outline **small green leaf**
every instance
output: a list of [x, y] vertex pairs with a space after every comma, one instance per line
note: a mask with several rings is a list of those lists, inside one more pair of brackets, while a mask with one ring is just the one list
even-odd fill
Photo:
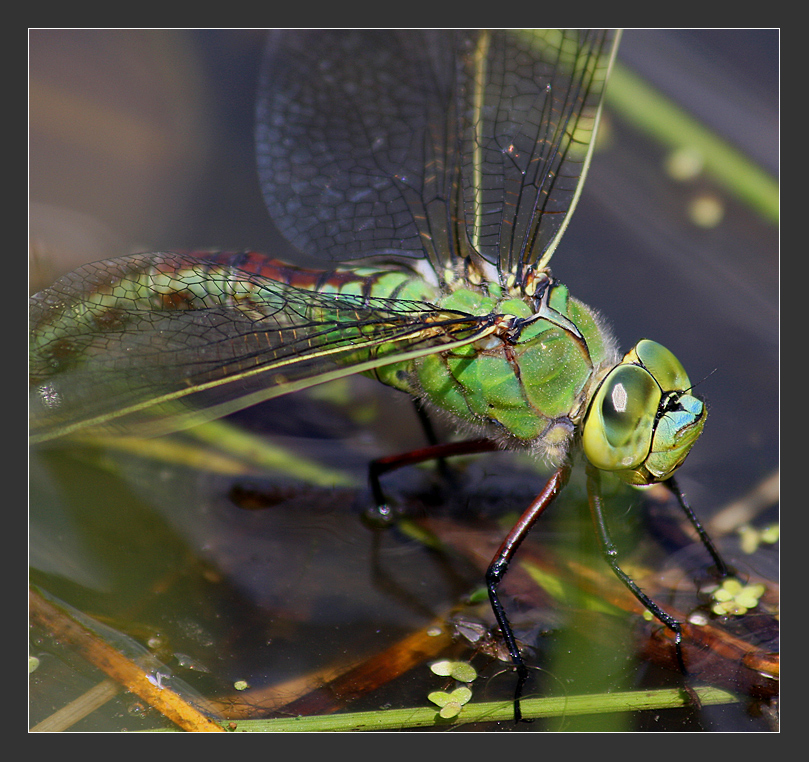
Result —
[[469, 683], [475, 680], [477, 676], [477, 672], [472, 665], [466, 662], [458, 661], [443, 660], [431, 664], [430, 668], [433, 673], [440, 676], [452, 677], [461, 682]]
[[444, 691], [435, 691], [428, 694], [428, 700], [440, 707], [444, 707], [453, 700], [450, 694]]
[[460, 713], [462, 706], [456, 702], [449, 702], [440, 709], [439, 716], [445, 719], [450, 719], [456, 716]]
[[471, 593], [468, 598], [468, 603], [472, 605], [485, 602], [488, 600], [488, 591], [485, 586], [481, 586]]
[[451, 676], [460, 682], [469, 683], [475, 680], [477, 676], [477, 673], [474, 667], [470, 663], [458, 661], [460, 662], [453, 662]]
[[440, 707], [444, 707], [449, 703], [457, 703], [461, 705], [468, 703], [472, 696], [472, 692], [469, 688], [462, 686], [449, 693], [442, 691], [431, 692], [428, 696], [428, 700]]
[[451, 676], [451, 668], [452, 662], [448, 660], [442, 660], [434, 663], [430, 665], [430, 668], [433, 673], [440, 676]]
[[745, 614], [748, 610], [757, 607], [759, 598], [765, 591], [765, 586], [760, 584], [744, 585], [738, 580], [734, 578], [728, 578], [712, 593], [715, 603], [712, 608], [713, 612], [721, 616], [740, 616]]
[[462, 686], [455, 689], [450, 695], [453, 702], [457, 702], [458, 704], [463, 705], [469, 702], [472, 696], [472, 692], [469, 688]]

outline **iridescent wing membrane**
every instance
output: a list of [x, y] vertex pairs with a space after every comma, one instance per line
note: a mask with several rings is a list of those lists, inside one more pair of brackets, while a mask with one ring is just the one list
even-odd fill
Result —
[[[273, 35], [267, 48], [258, 107], [258, 164], [267, 205], [287, 237], [302, 250], [335, 261], [370, 256], [422, 258], [430, 264], [440, 287], [460, 258], [479, 255], [519, 282], [527, 266], [546, 263], [573, 207], [587, 163], [613, 43], [610, 33], [450, 32], [316, 32]], [[31, 298], [31, 435], [38, 442], [76, 431], [158, 433], [184, 427], [307, 386], [474, 341], [488, 329], [486, 318], [444, 311], [429, 303], [323, 293], [293, 287], [223, 263], [185, 255], [152, 253], [87, 265]]]
[[449, 348], [467, 343], [487, 328], [486, 319], [436, 309], [424, 303], [359, 296], [323, 294], [298, 288], [189, 255], [152, 253], [85, 265], [31, 299], [30, 401], [32, 441], [42, 441], [79, 430], [86, 432], [155, 434], [183, 428], [301, 388], [384, 365], [436, 351], [436, 344]]
[[392, 31], [278, 33], [271, 38], [264, 66], [258, 109], [257, 150], [259, 171], [267, 205], [284, 234], [304, 252], [341, 261], [379, 254], [426, 256], [439, 275], [471, 246], [504, 275], [520, 276], [528, 265], [546, 264], [573, 208], [585, 172], [616, 37], [605, 30], [417, 32]]

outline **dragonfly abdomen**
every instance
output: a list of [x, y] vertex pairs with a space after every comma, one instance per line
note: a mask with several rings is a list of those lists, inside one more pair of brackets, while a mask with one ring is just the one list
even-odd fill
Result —
[[399, 263], [388, 268], [372, 267], [352, 267], [328, 270], [310, 269], [291, 265], [281, 260], [270, 258], [258, 252], [248, 251], [235, 254], [227, 252], [201, 254], [205, 260], [234, 268], [300, 289], [323, 293], [331, 293], [374, 298], [402, 299], [412, 301], [431, 301], [436, 299], [437, 291], [433, 286], [406, 269]]

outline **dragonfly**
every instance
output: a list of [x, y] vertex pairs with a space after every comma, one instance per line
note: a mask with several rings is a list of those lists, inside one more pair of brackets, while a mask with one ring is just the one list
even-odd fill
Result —
[[30, 298], [30, 441], [42, 444], [74, 435], [158, 435], [202, 423], [265, 400], [359, 373], [410, 395], [424, 408], [452, 419], [477, 437], [431, 454], [511, 449], [529, 451], [553, 469], [547, 483], [502, 542], [485, 576], [490, 602], [517, 674], [514, 702], [515, 720], [521, 719], [520, 699], [529, 673], [497, 590], [511, 560], [532, 526], [568, 482], [576, 453], [584, 454], [590, 505], [604, 555], [617, 576], [656, 618], [673, 632], [677, 659], [684, 673], [681, 624], [646, 595], [620, 566], [602, 511], [600, 476], [606, 471], [633, 485], [666, 484], [703, 540], [720, 576], [730, 573], [673, 479], [705, 426], [707, 410], [673, 352], [645, 338], [623, 355], [600, 318], [553, 277], [548, 265], [574, 212], [592, 156], [604, 93], [620, 34], [612, 30], [326, 31], [272, 32], [264, 53], [257, 104], [256, 151], [260, 183], [269, 213], [292, 245], [331, 264], [324, 270], [303, 269], [260, 254], [150, 252], [85, 265]]

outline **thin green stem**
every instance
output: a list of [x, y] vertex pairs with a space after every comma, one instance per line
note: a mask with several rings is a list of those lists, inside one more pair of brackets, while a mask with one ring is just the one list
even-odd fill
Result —
[[[438, 708], [418, 708], [259, 720], [222, 721], [224, 729], [240, 732], [324, 732], [343, 731], [398, 730], [409, 728], [437, 727], [480, 722], [513, 722], [513, 706], [511, 702], [466, 703], [458, 717], [446, 721], [438, 717]], [[531, 719], [553, 717], [678, 708], [687, 705], [689, 700], [680, 689], [663, 689], [651, 691], [638, 691], [522, 700], [523, 717]], [[696, 688], [702, 706], [735, 703], [739, 700], [731, 693], [712, 687]]]
[[705, 171], [720, 185], [771, 223], [777, 224], [779, 199], [778, 180], [719, 137], [635, 74], [615, 62], [606, 92], [606, 105], [631, 125], [671, 149], [688, 148], [697, 150], [702, 157]]

